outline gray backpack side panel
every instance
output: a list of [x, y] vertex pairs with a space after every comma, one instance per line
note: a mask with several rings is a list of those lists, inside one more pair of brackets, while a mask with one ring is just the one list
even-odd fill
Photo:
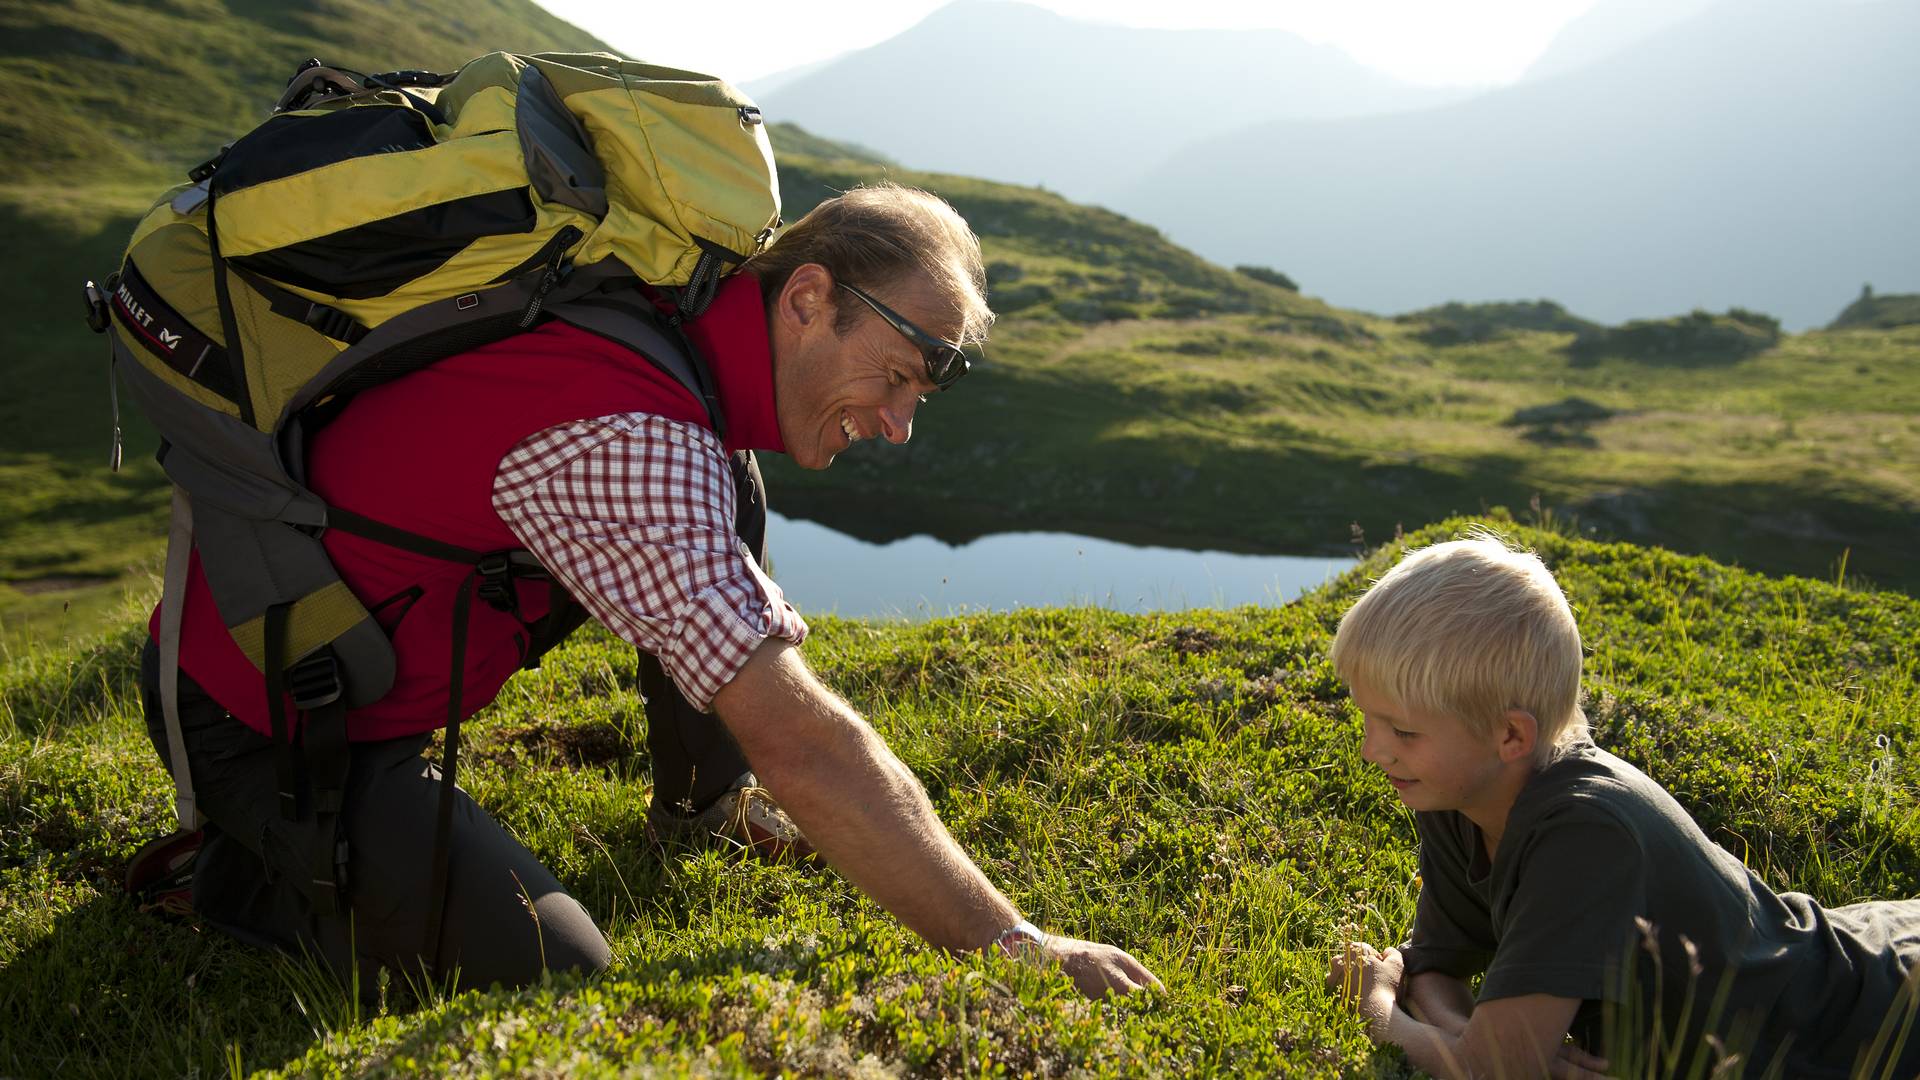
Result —
[[[293, 602], [340, 579], [317, 538], [293, 526], [321, 526], [325, 519], [325, 504], [285, 474], [272, 437], [239, 420], [186, 398], [122, 352], [116, 366], [149, 418], [169, 441], [162, 468], [194, 501], [194, 545], [202, 554], [201, 565], [223, 625], [237, 626], [262, 616], [270, 605]], [[392, 686], [395, 662], [390, 643], [378, 624], [368, 617], [332, 643], [346, 674], [349, 707], [372, 703]]]
[[[227, 625], [236, 626], [264, 615], [270, 605], [291, 602], [341, 580], [318, 538], [281, 522], [248, 520], [217, 511], [203, 513], [195, 509], [196, 544], [203, 553], [202, 566], [217, 608]], [[329, 643], [343, 673], [348, 708], [372, 704], [391, 688], [395, 673], [395, 655], [383, 629], [369, 616]], [[289, 667], [305, 656], [287, 657]]]

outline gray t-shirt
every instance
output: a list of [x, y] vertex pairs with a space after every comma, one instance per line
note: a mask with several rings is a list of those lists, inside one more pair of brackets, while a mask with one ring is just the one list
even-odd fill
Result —
[[[1920, 900], [1871, 902], [1826, 910], [1802, 893], [1776, 894], [1729, 852], [1710, 841], [1675, 800], [1637, 768], [1584, 742], [1535, 774], [1517, 798], [1494, 859], [1488, 859], [1479, 828], [1458, 812], [1416, 812], [1422, 888], [1405, 956], [1407, 972], [1440, 971], [1463, 979], [1484, 971], [1479, 1001], [1537, 993], [1583, 1000], [1572, 1033], [1587, 1049], [1606, 1055], [1609, 1023], [1644, 1038], [1657, 1003], [1662, 1030], [1691, 1052], [1707, 1029], [1734, 1045], [1752, 1045], [1749, 1074], [1757, 1075], [1779, 1054], [1790, 1077], [1848, 1076], [1859, 1049], [1871, 1043], [1910, 973], [1920, 972]], [[1920, 1023], [1916, 1025], [1891, 1076], [1920, 1076]], [[1714, 998], [1724, 985], [1726, 998], [1707, 1028]]]

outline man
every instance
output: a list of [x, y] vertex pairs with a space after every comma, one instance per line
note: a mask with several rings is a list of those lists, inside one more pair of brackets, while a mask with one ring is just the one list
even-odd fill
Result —
[[[749, 450], [786, 451], [804, 468], [824, 468], [854, 440], [907, 441], [922, 396], [950, 387], [966, 369], [956, 343], [981, 340], [990, 322], [977, 240], [953, 208], [925, 193], [883, 184], [824, 202], [723, 285], [707, 311], [684, 327], [710, 366], [727, 429], [721, 438], [692, 394], [631, 352], [559, 320], [362, 393], [311, 440], [310, 484], [331, 506], [473, 551], [524, 546], [602, 623], [641, 649], [656, 789], [650, 820], [656, 832], [700, 837], [727, 833], [769, 851], [811, 848], [933, 945], [959, 950], [994, 948], [1056, 961], [1088, 995], [1158, 984], [1151, 973], [1119, 948], [1040, 933], [986, 879], [940, 824], [922, 788], [865, 721], [817, 680], [797, 651], [807, 627], [759, 567], [763, 506]], [[541, 582], [516, 582], [513, 610], [472, 604], [456, 684], [446, 658], [469, 568], [333, 529], [323, 539], [340, 576], [389, 631], [397, 657], [394, 690], [347, 717], [352, 756], [338, 837], [280, 814], [260, 677], [220, 623], [196, 561], [183, 605], [180, 710], [200, 805], [211, 824], [192, 866], [191, 906], [204, 921], [262, 945], [317, 948], [341, 972], [348, 962], [458, 975], [461, 985], [527, 984], [546, 968], [600, 970], [610, 961], [606, 939], [552, 875], [462, 792], [455, 797], [443, 901], [430, 884], [440, 773], [419, 755], [458, 686], [457, 711], [467, 716], [491, 700], [528, 654], [555, 597]], [[156, 650], [150, 644], [144, 665], [150, 734], [165, 761]], [[129, 882], [176, 867], [187, 852], [181, 843], [145, 852]], [[344, 853], [331, 883], [315, 870], [314, 851]], [[313, 899], [337, 885], [348, 901], [337, 916]]]

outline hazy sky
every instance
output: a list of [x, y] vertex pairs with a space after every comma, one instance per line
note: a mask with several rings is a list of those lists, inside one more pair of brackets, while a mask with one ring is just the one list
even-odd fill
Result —
[[[1146, 27], [1277, 28], [1340, 47], [1360, 61], [1412, 82], [1431, 84], [1496, 83], [1516, 79], [1564, 23], [1593, 6], [1596, 0], [1271, 0], [1259, 4], [1215, 0], [1038, 0], [1040, 5], [1072, 17]], [[635, 57], [716, 74], [732, 82], [744, 82], [877, 43], [898, 34], [944, 4], [945, 0], [818, 0], [802, 6], [787, 0], [723, 0], [719, 3], [683, 5], [669, 13], [659, 5], [623, 0], [538, 0], [544, 7]], [[968, 57], [929, 58], [963, 70]]]

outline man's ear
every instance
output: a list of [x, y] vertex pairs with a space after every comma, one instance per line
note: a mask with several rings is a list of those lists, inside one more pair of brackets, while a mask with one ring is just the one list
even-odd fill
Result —
[[1531, 712], [1518, 708], [1511, 708], [1503, 714], [1497, 732], [1497, 747], [1501, 761], [1509, 763], [1520, 760], [1531, 760], [1537, 745], [1539, 730], [1537, 718]]
[[776, 302], [776, 316], [788, 329], [797, 334], [822, 325], [831, 326], [836, 309], [832, 293], [834, 282], [831, 272], [819, 263], [806, 263], [796, 268], [789, 276]]

